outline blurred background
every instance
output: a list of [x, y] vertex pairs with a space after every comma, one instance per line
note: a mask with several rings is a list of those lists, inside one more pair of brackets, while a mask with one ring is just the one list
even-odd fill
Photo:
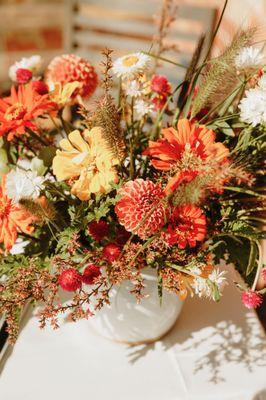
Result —
[[[160, 15], [163, 4], [168, 2], [161, 0], [12, 0], [0, 0], [0, 15], [1, 19], [0, 30], [0, 92], [9, 86], [7, 72], [10, 65], [21, 57], [36, 54], [42, 55], [46, 63], [57, 54], [74, 52], [89, 59], [93, 64], [97, 64], [101, 57], [100, 51], [106, 46], [115, 50], [114, 57], [134, 51], [150, 51], [152, 40], [156, 41], [157, 33], [160, 28]], [[225, 0], [175, 0], [176, 19], [172, 24], [166, 40], [169, 49], [164, 56], [187, 66], [202, 34], [206, 34], [205, 49], [207, 48], [214, 27]], [[258, 35], [265, 38], [265, 31], [266, 0], [229, 0], [224, 20], [212, 50], [214, 55], [219, 53], [235, 31], [240, 27], [254, 24], [260, 26]], [[183, 78], [184, 69], [179, 69], [174, 65], [168, 63], [161, 66], [162, 70], [168, 69], [167, 74], [177, 82]]]

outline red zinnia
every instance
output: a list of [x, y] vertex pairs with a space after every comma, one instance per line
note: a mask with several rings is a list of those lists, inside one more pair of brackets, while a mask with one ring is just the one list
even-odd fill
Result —
[[54, 108], [55, 104], [49, 100], [48, 95], [40, 96], [33, 87], [33, 81], [28, 84], [26, 85], [20, 85], [17, 90], [14, 86], [11, 89], [11, 95], [0, 100], [0, 137], [8, 133], [7, 140], [12, 140], [15, 135], [20, 135], [24, 134], [27, 127], [34, 131], [37, 132], [37, 127], [33, 120], [38, 117], [52, 110]]
[[188, 204], [183, 206], [175, 207], [172, 212], [167, 230], [163, 235], [165, 239], [169, 245], [173, 245], [177, 244], [180, 249], [184, 249], [187, 245], [190, 247], [195, 247], [198, 241], [204, 240], [206, 233], [206, 218], [201, 209], [193, 205]]
[[149, 180], [144, 181], [143, 179], [135, 179], [137, 180], [127, 182], [119, 191], [123, 198], [116, 204], [115, 211], [118, 217], [120, 224], [124, 226], [126, 230], [135, 234], [142, 238], [149, 237], [155, 233], [164, 225], [167, 218], [167, 210], [166, 206], [162, 200], [165, 196], [164, 192], [160, 185], [156, 184]]
[[81, 276], [79, 272], [74, 268], [70, 268], [65, 270], [59, 275], [58, 281], [60, 286], [66, 291], [75, 291], [81, 287]]
[[242, 293], [242, 302], [245, 306], [246, 307], [250, 309], [257, 308], [262, 302], [262, 296], [259, 294], [251, 290], [250, 290]]
[[34, 80], [33, 82], [32, 80], [32, 86], [33, 88], [39, 95], [43, 95], [48, 93], [49, 91], [48, 87], [43, 81], [39, 80]]
[[104, 246], [103, 251], [103, 257], [110, 263], [111, 263], [117, 260], [119, 257], [121, 253], [121, 247], [114, 243], [109, 243], [108, 245]]
[[77, 81], [81, 84], [80, 88], [76, 89], [73, 96], [74, 98], [78, 93], [83, 97], [87, 97], [91, 96], [94, 92], [97, 86], [97, 75], [93, 66], [86, 60], [76, 55], [70, 54], [72, 55], [64, 55], [56, 57], [50, 63], [47, 68], [46, 77], [47, 82], [55, 83], [58, 82], [63, 85], [72, 82]]
[[101, 272], [100, 267], [94, 264], [89, 264], [85, 269], [81, 277], [82, 282], [90, 285], [94, 283], [96, 278], [98, 278], [101, 274]]
[[99, 241], [101, 240], [108, 235], [109, 231], [109, 226], [107, 222], [103, 220], [99, 220], [101, 221], [94, 221], [89, 224], [88, 229], [90, 234], [93, 238], [94, 240]]

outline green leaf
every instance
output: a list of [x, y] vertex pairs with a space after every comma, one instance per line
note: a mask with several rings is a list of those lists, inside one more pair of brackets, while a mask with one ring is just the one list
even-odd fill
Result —
[[251, 241], [250, 244], [250, 252], [249, 257], [248, 264], [246, 272], [246, 276], [250, 275], [253, 270], [255, 267], [257, 263], [256, 262], [258, 254], [258, 249], [257, 245], [255, 241]]
[[43, 162], [46, 167], [50, 167], [52, 164], [53, 158], [55, 157], [56, 153], [56, 148], [52, 146], [48, 146], [41, 149], [41, 150], [39, 154], [39, 158], [44, 161]]

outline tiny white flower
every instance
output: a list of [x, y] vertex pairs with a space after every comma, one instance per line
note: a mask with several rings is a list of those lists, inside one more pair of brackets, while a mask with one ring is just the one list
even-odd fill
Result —
[[30, 242], [21, 238], [17, 238], [16, 242], [15, 243], [11, 249], [10, 252], [11, 255], [15, 255], [24, 254], [25, 250], [25, 248]]
[[31, 71], [33, 75], [36, 75], [40, 73], [43, 62], [42, 57], [38, 55], [34, 55], [30, 57], [27, 57], [29, 58], [24, 57], [20, 60], [14, 63], [9, 69], [9, 76], [12, 81], [16, 82], [17, 78], [16, 74], [18, 69], [22, 68], [23, 69], [27, 69]]
[[138, 80], [133, 80], [127, 79], [123, 81], [123, 88], [125, 92], [126, 95], [133, 97], [138, 97], [142, 95], [142, 88], [140, 82], [136, 81]]
[[211, 282], [215, 283], [219, 290], [220, 291], [223, 289], [226, 283], [226, 279], [225, 274], [226, 276], [226, 271], [221, 271], [218, 269], [214, 269], [208, 277]]
[[27, 171], [17, 168], [9, 172], [6, 177], [6, 188], [8, 197], [12, 199], [14, 203], [18, 202], [22, 199], [35, 199], [39, 197], [41, 191], [44, 187], [43, 185], [45, 178], [41, 176], [38, 176], [36, 171]]
[[242, 99], [239, 105], [240, 113], [240, 118], [241, 120], [250, 124], [255, 127], [258, 124], [266, 124], [266, 91], [258, 88], [254, 88], [249, 90], [245, 92], [246, 97]]
[[266, 91], [266, 74], [265, 72], [259, 80], [258, 83], [258, 87], [262, 90]]
[[264, 57], [265, 58], [260, 49], [251, 46], [249, 47], [244, 47], [236, 57], [235, 60], [235, 65], [238, 70], [241, 70], [256, 69], [263, 65], [264, 61]]
[[196, 277], [191, 285], [192, 286], [194, 290], [196, 295], [197, 295], [201, 298], [202, 297], [211, 298], [212, 296], [212, 292], [211, 288], [206, 279], [201, 277]]
[[153, 112], [153, 105], [148, 103], [148, 102], [142, 99], [139, 99], [135, 101], [134, 109], [136, 113], [136, 117], [139, 119], [140, 119], [144, 116]]
[[143, 72], [147, 67], [150, 61], [150, 57], [149, 56], [139, 52], [131, 54], [119, 58], [114, 62], [113, 66], [113, 70], [114, 74], [118, 76], [123, 78], [132, 76], [137, 75]]

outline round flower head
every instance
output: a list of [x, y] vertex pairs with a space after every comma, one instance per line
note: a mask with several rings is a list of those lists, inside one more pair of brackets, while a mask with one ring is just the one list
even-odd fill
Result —
[[247, 47], [243, 48], [237, 56], [235, 60], [236, 69], [241, 70], [257, 69], [262, 65], [263, 65], [264, 60], [264, 56], [261, 51], [260, 49], [250, 46], [251, 47]]
[[60, 286], [61, 286], [63, 290], [68, 291], [70, 292], [75, 291], [81, 287], [81, 276], [79, 272], [74, 268], [69, 268], [65, 270], [59, 275], [58, 282]]
[[149, 56], [139, 52], [135, 53], [134, 53], [118, 58], [113, 64], [113, 70], [114, 74], [118, 76], [123, 78], [131, 76], [135, 76], [140, 74], [144, 72], [147, 68], [149, 61], [150, 63], [150, 58]]
[[257, 308], [262, 302], [262, 296], [259, 294], [255, 292], [250, 290], [251, 291], [246, 291], [242, 293], [242, 302], [246, 307], [250, 309]]
[[92, 236], [94, 240], [99, 241], [106, 237], [108, 235], [109, 231], [109, 226], [107, 222], [103, 220], [99, 220], [101, 221], [92, 221], [88, 226], [89, 234]]
[[92, 285], [95, 281], [101, 274], [101, 272], [100, 267], [94, 264], [90, 264], [88, 265], [87, 265], [81, 277], [82, 282], [89, 285]]
[[103, 249], [103, 257], [110, 263], [111, 263], [117, 260], [120, 256], [121, 252], [121, 248], [115, 243], [110, 243], [106, 245], [105, 245]]
[[246, 97], [242, 99], [239, 105], [240, 113], [240, 119], [250, 124], [255, 127], [258, 124], [266, 124], [266, 91], [259, 88], [249, 90], [245, 92]]
[[79, 94], [83, 98], [91, 96], [94, 92], [97, 86], [97, 75], [93, 66], [85, 59], [75, 55], [71, 54], [72, 55], [65, 55], [59, 56], [54, 58], [48, 66], [46, 72], [46, 80], [50, 87], [56, 83], [60, 83], [62, 85], [72, 82], [79, 82], [80, 86], [77, 88], [72, 96], [74, 97]]
[[165, 196], [163, 190], [159, 184], [156, 184], [149, 180], [144, 181], [143, 179], [135, 179], [137, 180], [127, 182], [119, 191], [119, 194], [123, 196], [120, 201], [116, 204], [115, 211], [118, 217], [120, 224], [124, 226], [127, 231], [137, 234], [140, 238], [145, 238], [150, 236], [157, 232], [165, 223], [168, 213], [166, 206], [162, 200]]
[[41, 68], [43, 63], [41, 56], [37, 55], [36, 55], [26, 58], [22, 58], [22, 59], [14, 63], [9, 69], [9, 76], [10, 78], [13, 82], [24, 83], [26, 82], [19, 82], [19, 80], [18, 80], [21, 76], [21, 71], [19, 72], [21, 69], [25, 71], [26, 70], [30, 71], [32, 75], [37, 75], [41, 72]]

